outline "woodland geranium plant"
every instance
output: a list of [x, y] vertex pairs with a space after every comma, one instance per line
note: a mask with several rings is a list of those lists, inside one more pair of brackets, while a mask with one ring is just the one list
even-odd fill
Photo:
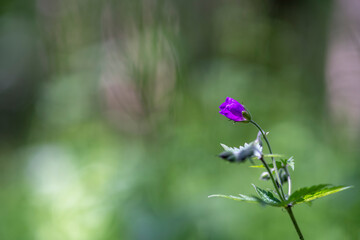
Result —
[[[270, 180], [274, 189], [262, 189], [252, 184], [258, 196], [249, 196], [241, 194], [235, 196], [233, 195], [214, 194], [208, 197], [219, 197], [231, 199], [238, 201], [249, 202], [253, 202], [273, 207], [284, 208], [288, 213], [300, 239], [304, 239], [303, 235], [293, 213], [292, 208], [296, 205], [304, 203], [310, 204], [314, 200], [349, 188], [352, 186], [333, 186], [329, 184], [322, 184], [301, 188], [293, 192], [291, 187], [292, 181], [290, 174], [290, 170], [294, 171], [294, 161], [293, 157], [285, 158], [283, 155], [273, 154], [270, 144], [267, 138], [267, 134], [252, 118], [250, 112], [241, 104], [228, 96], [225, 102], [220, 105], [220, 114], [235, 122], [249, 123], [255, 126], [259, 131], [256, 139], [252, 142], [239, 147], [231, 147], [221, 144], [224, 151], [218, 156], [227, 161], [233, 163], [243, 163], [247, 161], [251, 162], [251, 167], [264, 169], [260, 176], [260, 180]], [[263, 153], [262, 138], [265, 142], [269, 153], [267, 154]], [[287, 185], [287, 192], [283, 189]]]

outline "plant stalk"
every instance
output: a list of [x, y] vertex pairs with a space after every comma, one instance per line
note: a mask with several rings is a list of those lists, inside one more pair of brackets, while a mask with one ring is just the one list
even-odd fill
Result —
[[265, 161], [262, 155], [260, 159], [261, 160], [264, 166], [268, 172], [272, 181], [274, 186], [277, 193], [284, 202], [284, 199], [283, 199], [281, 194], [280, 193], [274, 178], [268, 165]]
[[292, 211], [291, 206], [288, 206], [284, 208], [287, 210], [287, 211], [289, 215], [296, 230], [300, 240], [304, 240], [304, 238], [298, 225], [294, 215]]
[[[277, 182], [278, 180], [280, 186], [278, 187], [277, 187], [276, 183], [275, 186], [276, 189], [280, 188], [282, 195], [280, 193], [279, 196], [283, 199], [281, 200], [285, 200], [285, 195], [283, 191], [282, 184], [278, 171], [274, 157], [271, 157], [275, 171], [277, 179]], [[251, 120], [249, 122], [256, 126], [261, 133], [264, 139], [267, 144], [269, 151], [270, 154], [273, 154], [270, 144], [267, 138], [265, 133], [259, 125], [255, 122]], [[269, 174], [272, 175], [270, 170]]]

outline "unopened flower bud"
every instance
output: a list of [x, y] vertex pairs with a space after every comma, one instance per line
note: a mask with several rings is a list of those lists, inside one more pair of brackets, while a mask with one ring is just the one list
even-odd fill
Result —
[[279, 175], [282, 182], [283, 183], [287, 182], [288, 180], [288, 176], [286, 172], [282, 167], [279, 171]]
[[268, 172], [263, 172], [260, 176], [260, 180], [262, 180], [266, 181], [270, 179], [270, 176]]
[[224, 103], [223, 103], [219, 106], [220, 110], [220, 112], [219, 113], [223, 115], [229, 119], [234, 121], [237, 122], [249, 122], [251, 119], [251, 117], [249, 113], [243, 105], [236, 101], [236, 100], [229, 97], [227, 97]]
[[250, 158], [254, 156], [254, 148], [255, 147], [252, 146], [242, 149], [236, 157], [236, 160], [240, 162], [242, 162], [246, 160], [248, 158]]

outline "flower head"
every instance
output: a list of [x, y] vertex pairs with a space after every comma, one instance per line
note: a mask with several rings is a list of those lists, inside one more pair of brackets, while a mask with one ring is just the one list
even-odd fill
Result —
[[224, 103], [223, 103], [218, 107], [221, 109], [219, 113], [232, 120], [236, 122], [243, 122], [251, 120], [250, 114], [249, 114], [244, 106], [235, 100], [229, 97], [227, 97]]

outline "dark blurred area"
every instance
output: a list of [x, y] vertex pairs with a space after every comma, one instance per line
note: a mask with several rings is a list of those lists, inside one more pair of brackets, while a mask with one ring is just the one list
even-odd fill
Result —
[[285, 212], [221, 199], [207, 199], [210, 194], [255, 194], [250, 183], [259, 183], [260, 187], [271, 187], [267, 182], [258, 182], [259, 172], [246, 164], [230, 165], [215, 156], [222, 150], [219, 143], [237, 147], [256, 138], [257, 132], [254, 127], [244, 124], [233, 124], [218, 113], [218, 107], [228, 95], [246, 105], [255, 120], [268, 132], [274, 152], [295, 157], [294, 189], [315, 184], [355, 185], [353, 189], [314, 203], [311, 207], [301, 206], [293, 209], [306, 239], [359, 239], [360, 194], [356, 188], [359, 182], [360, 98], [360, 3], [355, 0], [314, 1], [208, 0], [96, 0], [2, 0], [0, 7], [0, 239], [72, 240], [111, 239], [147, 240], [194, 239], [296, 239], [296, 234]]

